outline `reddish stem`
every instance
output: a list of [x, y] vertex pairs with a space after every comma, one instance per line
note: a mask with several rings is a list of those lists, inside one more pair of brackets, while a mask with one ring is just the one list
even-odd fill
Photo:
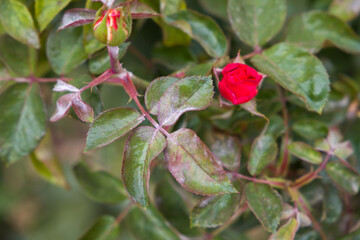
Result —
[[133, 201], [132, 203], [131, 201], [126, 208], [120, 213], [116, 219], [115, 223], [117, 224], [117, 225], [121, 223], [123, 219], [127, 216], [128, 213], [134, 205]]
[[331, 148], [327, 153], [327, 154], [324, 161], [321, 164], [316, 170], [308, 175], [308, 177], [304, 178], [299, 182], [296, 183], [294, 187], [297, 188], [299, 188], [303, 186], [303, 185], [308, 183], [312, 181], [317, 178], [319, 173], [325, 168], [328, 161], [332, 155], [333, 154], [333, 150]]
[[230, 172], [234, 177], [246, 180], [251, 181], [255, 183], [259, 183], [271, 185], [280, 187], [284, 187], [286, 186], [284, 182], [273, 181], [269, 180], [258, 179], [253, 177], [249, 177], [235, 172]]
[[104, 82], [110, 78], [113, 74], [110, 70], [105, 71], [102, 75], [101, 75], [95, 79], [86, 86], [85, 86], [79, 90], [81, 91], [79, 92], [82, 92], [87, 89], [90, 88], [92, 88]]
[[311, 220], [314, 226], [315, 230], [317, 230], [321, 236], [322, 239], [324, 240], [328, 239], [327, 238], [320, 225], [316, 220], [312, 214], [311, 213], [311, 212], [306, 205], [304, 201], [300, 196], [298, 202], [300, 206], [305, 212], [307, 215]]
[[284, 95], [280, 86], [278, 85], [277, 85], [280, 97], [280, 100], [282, 105], [283, 117], [284, 121], [285, 131], [283, 146], [284, 147], [283, 158], [279, 169], [278, 170], [278, 174], [283, 176], [287, 174], [289, 166], [289, 155], [287, 146], [288, 146], [290, 132], [289, 131], [289, 117], [286, 105], [286, 99]]
[[252, 52], [248, 54], [243, 56], [242, 58], [245, 60], [250, 58], [254, 56], [262, 53], [263, 51], [263, 50], [259, 48], [257, 49], [256, 49]]

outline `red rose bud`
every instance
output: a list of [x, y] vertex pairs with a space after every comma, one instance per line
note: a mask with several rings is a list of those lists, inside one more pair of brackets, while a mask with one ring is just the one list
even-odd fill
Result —
[[256, 96], [258, 92], [257, 88], [264, 76], [260, 74], [254, 69], [248, 65], [237, 63], [233, 63], [226, 65], [222, 71], [223, 77], [219, 84], [219, 89], [222, 96], [236, 105], [248, 102]]
[[95, 37], [101, 42], [110, 46], [118, 46], [124, 42], [130, 35], [132, 27], [132, 21], [130, 9], [127, 7], [121, 7], [114, 9], [104, 10], [104, 7], [97, 12], [93, 28]]

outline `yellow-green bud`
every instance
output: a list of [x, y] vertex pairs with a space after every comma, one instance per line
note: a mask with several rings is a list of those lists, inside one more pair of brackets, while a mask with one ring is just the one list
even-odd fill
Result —
[[104, 7], [99, 10], [96, 15], [93, 28], [95, 37], [101, 42], [110, 46], [118, 46], [127, 40], [131, 33], [132, 27], [132, 20], [131, 13], [129, 8], [125, 6], [126, 7], [119, 7], [115, 9], [107, 9]]

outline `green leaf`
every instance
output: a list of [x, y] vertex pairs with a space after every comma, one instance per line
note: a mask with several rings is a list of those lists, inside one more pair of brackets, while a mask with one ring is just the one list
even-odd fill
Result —
[[218, 17], [224, 19], [222, 20], [227, 20], [228, 18], [227, 6], [227, 2], [226, 1], [212, 0], [199, 0], [199, 2], [204, 9], [208, 12]]
[[215, 58], [219, 58], [225, 54], [227, 49], [227, 41], [225, 36], [221, 29], [214, 20], [207, 16], [201, 14], [194, 11], [188, 10], [183, 10], [171, 15], [165, 16], [165, 21], [175, 27], [180, 29], [198, 42], [205, 50], [209, 55]]
[[0, 157], [8, 163], [14, 162], [30, 154], [39, 143], [42, 138], [45, 134], [46, 126], [46, 117], [43, 102], [40, 95], [38, 84], [15, 84], [0, 95], [0, 109], [4, 110], [0, 119]]
[[276, 157], [278, 152], [278, 148], [276, 143], [273, 137], [269, 135], [262, 135], [255, 140], [252, 145], [248, 166], [249, 173], [252, 175], [256, 175], [260, 174], [265, 167], [270, 163], [274, 161]]
[[37, 61], [36, 50], [25, 45], [15, 40], [8, 36], [2, 36], [0, 39], [0, 59], [5, 65], [10, 72], [23, 77], [28, 76], [32, 73], [34, 73], [35, 67]]
[[149, 198], [148, 194], [150, 174], [150, 167], [151, 161], [159, 155], [164, 149], [166, 145], [166, 139], [160, 131], [148, 126], [140, 127], [134, 131], [128, 139], [125, 148], [122, 169], [122, 177], [125, 188], [134, 202], [145, 208], [149, 205]]
[[197, 226], [205, 228], [213, 228], [222, 225], [234, 215], [239, 206], [241, 198], [241, 194], [226, 194], [222, 195], [214, 196], [207, 197], [200, 201], [193, 209], [191, 213], [190, 221], [192, 226]]
[[174, 83], [180, 79], [173, 77], [161, 77], [154, 80], [153, 80], [147, 89], [145, 95], [145, 104], [147, 108], [151, 114], [156, 115], [158, 114], [158, 108], [159, 102], [165, 91]]
[[330, 185], [329, 184], [325, 190], [324, 203], [324, 209], [325, 213], [324, 215], [326, 216], [325, 221], [327, 223], [334, 223], [338, 220], [342, 213], [343, 208], [343, 204], [338, 192], [335, 186]]
[[91, 55], [100, 50], [106, 47], [106, 44], [104, 44], [98, 41], [95, 37], [93, 31], [92, 25], [90, 24], [83, 26], [83, 43], [85, 51], [88, 55]]
[[213, 86], [211, 77], [200, 77], [194, 76], [190, 77], [181, 79], [170, 86], [165, 92], [161, 98], [159, 103], [159, 107], [158, 118], [160, 124], [166, 126], [174, 124], [182, 114], [188, 111], [193, 111], [205, 109], [207, 107], [211, 104], [213, 93]]
[[273, 115], [269, 120], [269, 125], [266, 131], [266, 134], [273, 136], [275, 140], [279, 137], [285, 133], [285, 127], [283, 118], [277, 115]]
[[298, 221], [294, 218], [292, 218], [284, 225], [274, 234], [272, 234], [269, 238], [269, 240], [293, 240], [295, 237], [295, 235], [299, 227]]
[[97, 202], [104, 203], [118, 203], [126, 199], [127, 199], [125, 190], [121, 181], [108, 173], [104, 171], [90, 171], [86, 165], [82, 163], [75, 166], [74, 171], [76, 177], [79, 184], [83, 190], [86, 195], [91, 199]]
[[329, 94], [329, 78], [323, 65], [319, 59], [302, 49], [293, 45], [284, 43], [280, 43], [264, 51], [262, 55], [257, 55], [251, 59], [252, 63], [262, 72], [270, 76], [278, 84], [295, 94], [307, 105], [308, 109], [320, 113], [325, 105]]
[[360, 54], [360, 39], [352, 29], [338, 18], [325, 12], [314, 11], [304, 13], [293, 18], [289, 23], [287, 29], [287, 35], [286, 39], [287, 41], [298, 45], [312, 52], [318, 52], [323, 46], [326, 40], [336, 47], [350, 53], [356, 54]]
[[120, 230], [115, 218], [111, 216], [101, 216], [91, 227], [79, 240], [116, 240], [119, 234]]
[[66, 29], [57, 32], [55, 28], [50, 34], [47, 40], [46, 51], [47, 56], [51, 66], [56, 73], [60, 75], [69, 73], [77, 66], [86, 60], [88, 56], [84, 48], [83, 43], [82, 28], [70, 28]]
[[0, 0], [0, 19], [4, 28], [7, 33], [15, 39], [31, 47], [36, 48], [40, 48], [40, 42], [38, 34], [35, 28], [33, 20], [31, 15], [29, 11], [25, 5], [15, 0]]
[[53, 150], [54, 146], [52, 140], [50, 131], [48, 131], [43, 139], [39, 145], [30, 155], [31, 163], [38, 175], [44, 179], [52, 184], [59, 186], [66, 189], [69, 189], [69, 185], [66, 178], [60, 162]]
[[211, 150], [223, 166], [232, 171], [238, 171], [240, 166], [241, 154], [241, 146], [239, 140], [235, 137], [223, 134], [214, 134], [215, 140], [211, 146]]
[[286, 1], [284, 0], [229, 0], [228, 5], [229, 20], [235, 32], [239, 38], [247, 44], [254, 47], [263, 45], [278, 33], [282, 27], [286, 16]]
[[157, 208], [170, 224], [176, 228], [179, 232], [185, 235], [190, 237], [197, 236], [201, 234], [201, 229], [192, 227], [190, 226], [189, 215], [189, 209], [184, 199], [188, 200], [184, 194], [184, 190], [177, 187], [174, 188], [174, 182], [172, 177], [168, 173], [165, 169], [161, 172], [157, 172], [157, 176], [164, 176], [159, 179], [159, 183], [156, 184], [155, 195], [154, 197]]
[[248, 183], [245, 187], [245, 193], [247, 201], [252, 212], [253, 212], [264, 228], [265, 230], [270, 232], [275, 233], [278, 226], [280, 222], [280, 218], [282, 213], [282, 200], [279, 194], [275, 191], [269, 186], [264, 184]]
[[[97, 75], [99, 75], [111, 68], [111, 65], [109, 55], [107, 50], [104, 50], [104, 51], [97, 53], [92, 57], [90, 58], [89, 63], [89, 69], [90, 73]], [[124, 43], [119, 46], [118, 60], [119, 59], [120, 60], [125, 54], [130, 44], [131, 43]]]
[[339, 186], [347, 192], [353, 195], [357, 194], [359, 190], [360, 184], [360, 176], [356, 173], [352, 171], [342, 164], [338, 162], [329, 162], [326, 167], [326, 171], [332, 180]]
[[304, 119], [297, 121], [293, 124], [292, 128], [297, 134], [306, 139], [311, 140], [315, 140], [320, 138], [324, 138], [327, 136], [328, 132], [328, 128], [326, 124], [320, 121], [313, 119]]
[[267, 121], [269, 121], [267, 117], [258, 111], [257, 108], [256, 100], [254, 99], [252, 99], [252, 100], [245, 103], [239, 105], [243, 108], [243, 109], [247, 111], [251, 114], [256, 116], [264, 118]]
[[353, 20], [359, 13], [360, 12], [360, 8], [358, 0], [333, 0], [331, 5], [329, 9], [329, 13], [336, 16], [345, 22]]
[[153, 55], [153, 61], [157, 63], [161, 64], [172, 70], [177, 70], [183, 68], [192, 64], [196, 62], [196, 59], [194, 55], [191, 51], [188, 46], [179, 46], [167, 47], [159, 44], [154, 47], [152, 55]]
[[133, 129], [137, 126], [144, 120], [144, 116], [139, 113], [135, 110], [130, 108], [115, 108], [106, 111], [99, 115], [94, 121], [90, 127], [87, 136], [86, 143], [86, 147], [85, 151], [87, 151], [107, 145], [124, 135], [128, 132]]
[[126, 218], [125, 223], [126, 229], [128, 229], [136, 239], [157, 240], [178, 240], [180, 239], [177, 235], [172, 229], [172, 228], [166, 221], [163, 216], [159, 213], [157, 209], [151, 205], [145, 211], [137, 208], [133, 208]]
[[161, 13], [164, 15], [169, 15], [178, 12], [178, 11], [186, 9], [186, 1], [184, 0], [160, 0], [160, 5]]
[[288, 147], [290, 153], [299, 158], [310, 163], [315, 164], [320, 164], [322, 161], [322, 157], [321, 153], [317, 151], [311, 146], [302, 142], [294, 142], [288, 145]]
[[57, 14], [68, 5], [71, 1], [72, 0], [36, 0], [35, 3], [35, 12], [36, 18], [40, 27], [40, 31], [43, 31], [46, 27]]
[[169, 170], [177, 181], [186, 189], [192, 192], [203, 195], [210, 195], [224, 193], [236, 193], [236, 191], [228, 179], [224, 170], [218, 164], [216, 160], [208, 148], [192, 130], [186, 129], [181, 129], [167, 136], [168, 144], [165, 150], [165, 154], [168, 164]]

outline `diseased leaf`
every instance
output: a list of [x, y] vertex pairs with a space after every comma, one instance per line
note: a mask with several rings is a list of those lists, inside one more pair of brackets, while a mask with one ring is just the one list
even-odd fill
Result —
[[56, 84], [53, 89], [53, 91], [58, 92], [79, 92], [80, 90], [76, 87], [70, 84], [58, 79]]
[[40, 95], [38, 84], [15, 84], [0, 95], [0, 109], [2, 109], [2, 115], [0, 119], [0, 156], [5, 162], [9, 164], [21, 159], [31, 153], [45, 134], [46, 126], [46, 117], [43, 102]]
[[260, 71], [269, 76], [277, 83], [286, 89], [295, 94], [305, 103], [309, 110], [320, 113], [325, 105], [329, 94], [329, 79], [326, 70], [320, 60], [306, 51], [293, 45], [285, 43], [280, 43], [264, 51], [261, 55], [257, 55], [251, 59], [252, 62]]
[[153, 80], [147, 89], [145, 95], [145, 104], [147, 108], [151, 114], [156, 115], [158, 114], [158, 108], [159, 102], [165, 91], [174, 83], [180, 79], [173, 77], [161, 77], [154, 80]]
[[328, 132], [328, 128], [326, 124], [320, 121], [313, 119], [302, 119], [300, 120], [295, 122], [292, 127], [293, 130], [302, 137], [309, 140], [315, 140], [320, 138], [324, 138], [326, 137]]
[[235, 32], [239, 38], [247, 44], [254, 47], [263, 45], [278, 33], [284, 23], [286, 15], [286, 1], [284, 0], [229, 0], [228, 5], [229, 20]]
[[56, 102], [56, 107], [55, 111], [51, 117], [50, 120], [51, 122], [55, 122], [65, 117], [68, 113], [72, 105], [72, 99], [75, 98], [76, 94], [77, 93], [69, 93], [71, 94], [66, 94], [60, 97]]
[[77, 9], [72, 9], [67, 11], [63, 16], [60, 25], [58, 29], [60, 30], [71, 27], [75, 27], [91, 23], [95, 20], [96, 10], [79, 8]]
[[282, 213], [282, 200], [279, 194], [275, 191], [269, 186], [264, 184], [248, 183], [245, 187], [245, 193], [247, 201], [251, 210], [255, 215], [265, 229], [265, 230], [270, 232], [275, 233], [278, 226], [280, 222], [280, 218]]
[[296, 219], [295, 218], [291, 218], [288, 222], [281, 227], [275, 234], [272, 234], [269, 238], [269, 240], [293, 240], [295, 237], [295, 235], [299, 227], [299, 225]]
[[144, 116], [139, 113], [135, 110], [130, 108], [115, 108], [106, 111], [99, 115], [94, 121], [90, 127], [87, 136], [86, 143], [86, 147], [85, 151], [87, 151], [107, 145], [124, 135], [128, 132], [133, 129], [137, 126], [145, 119]]
[[171, 172], [174, 177], [183, 187], [192, 192], [203, 195], [210, 195], [224, 193], [235, 193], [237, 192], [227, 178], [226, 173], [218, 164], [211, 152], [193, 131], [188, 129], [181, 129], [167, 136], [168, 144], [165, 150], [165, 154], [168, 164], [169, 171]]
[[326, 171], [332, 180], [339, 186], [347, 192], [353, 195], [357, 194], [359, 190], [360, 184], [360, 176], [356, 173], [352, 171], [342, 164], [338, 162], [329, 162], [326, 167]]
[[216, 157], [220, 162], [221, 165], [232, 171], [238, 171], [240, 166], [241, 154], [241, 146], [239, 140], [236, 138], [228, 135], [222, 134], [214, 134], [215, 139], [214, 143], [210, 147], [212, 151]]
[[205, 50], [209, 55], [215, 58], [220, 57], [224, 55], [227, 49], [227, 41], [225, 36], [220, 27], [216, 23], [216, 22], [209, 17], [201, 14], [194, 11], [188, 10], [183, 10], [173, 14], [165, 17], [165, 21], [175, 27], [180, 29], [198, 42]]
[[336, 129], [331, 128], [328, 133], [328, 135], [326, 139], [318, 139], [315, 143], [315, 148], [320, 151], [326, 152], [330, 151], [331, 148], [334, 154], [334, 155], [343, 160], [345, 160], [352, 155], [354, 151], [352, 147], [351, 141], [347, 141], [341, 142], [343, 138], [343, 137], [340, 132]]
[[326, 40], [327, 41], [344, 51], [355, 54], [360, 54], [360, 39], [352, 29], [338, 18], [325, 12], [315, 11], [304, 13], [293, 18], [288, 24], [286, 40], [302, 47], [312, 52], [318, 52], [323, 46]]
[[160, 124], [166, 126], [174, 124], [182, 114], [188, 111], [192, 111], [205, 109], [207, 107], [211, 104], [213, 93], [213, 87], [211, 77], [200, 77], [195, 76], [181, 79], [170, 86], [164, 93], [160, 100], [159, 105], [158, 119]]
[[75, 166], [74, 171], [75, 175], [80, 186], [86, 195], [91, 199], [97, 202], [104, 203], [118, 203], [127, 199], [126, 195], [126, 191], [124, 189], [122, 182], [118, 179], [114, 177], [107, 172], [103, 171], [93, 171], [89, 170], [85, 164], [81, 163]]
[[46, 53], [50, 64], [53, 69], [56, 73], [60, 75], [69, 73], [77, 66], [87, 59], [87, 54], [84, 48], [83, 43], [82, 28], [70, 28], [58, 32], [54, 30], [51, 32], [47, 40], [46, 49]]
[[150, 174], [150, 167], [151, 161], [159, 155], [163, 151], [166, 146], [166, 139], [160, 131], [148, 126], [140, 127], [133, 132], [128, 139], [125, 148], [122, 169], [122, 177], [125, 188], [133, 201], [145, 208], [149, 205], [149, 195], [148, 193]]
[[249, 173], [252, 175], [256, 175], [260, 174], [265, 167], [270, 163], [274, 161], [276, 157], [278, 152], [278, 148], [276, 143], [273, 137], [269, 135], [262, 135], [255, 140], [252, 145], [248, 166]]
[[55, 16], [71, 2], [71, 0], [35, 0], [35, 13], [37, 21], [40, 27], [40, 31], [43, 31]]
[[158, 13], [150, 7], [147, 5], [139, 1], [134, 1], [132, 2], [131, 3], [131, 15], [133, 19], [138, 19], [149, 18], [157, 16], [159, 16], [159, 13]]
[[32, 74], [35, 70], [35, 66], [37, 62], [36, 50], [25, 45], [19, 42], [8, 36], [0, 36], [0, 61], [2, 61], [9, 71], [9, 73], [14, 73], [14, 75], [18, 75], [23, 77]]
[[76, 114], [79, 118], [80, 119], [85, 122], [93, 122], [94, 120], [94, 112], [90, 105], [89, 105], [82, 100], [79, 95], [77, 95], [73, 98], [72, 99], [72, 105], [74, 109]]
[[15, 39], [31, 47], [36, 48], [40, 48], [40, 42], [38, 34], [35, 28], [33, 20], [31, 14], [27, 8], [24, 4], [15, 0], [0, 0], [0, 19], [3, 26], [6, 32]]
[[111, 216], [101, 216], [91, 227], [79, 240], [116, 240], [119, 234], [120, 230], [115, 218]]
[[181, 240], [166, 221], [163, 216], [159, 213], [157, 209], [150, 204], [146, 211], [138, 208], [133, 208], [126, 218], [125, 223], [126, 229], [128, 229], [136, 239], [157, 240]]
[[288, 147], [290, 153], [299, 158], [310, 163], [315, 164], [319, 164], [322, 162], [322, 158], [321, 153], [320, 153], [317, 151], [311, 146], [307, 144], [300, 142], [294, 142], [288, 145]]
[[203, 199], [192, 209], [191, 214], [190, 220], [192, 226], [197, 226], [205, 228], [213, 228], [219, 226], [223, 224], [234, 215], [239, 206], [241, 198], [241, 194], [226, 194], [222, 195], [207, 197]]

